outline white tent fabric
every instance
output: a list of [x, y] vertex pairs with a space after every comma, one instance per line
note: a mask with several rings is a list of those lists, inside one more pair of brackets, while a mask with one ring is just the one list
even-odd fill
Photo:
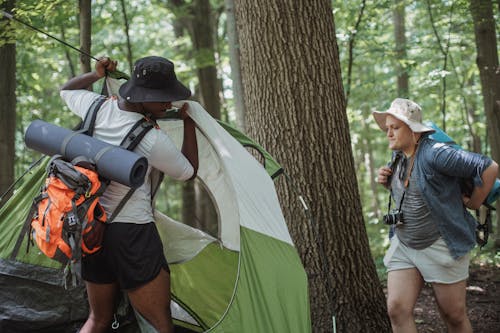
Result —
[[180, 263], [187, 261], [193, 258], [211, 242], [217, 241], [215, 238], [198, 229], [193, 228], [185, 224], [176, 221], [158, 211], [155, 211], [155, 216], [156, 224], [160, 234], [165, 235], [166, 239], [163, 239], [164, 251], [169, 264]]
[[[261, 164], [208, 114], [199, 103], [191, 101], [180, 101], [175, 103], [178, 108], [185, 102], [189, 104], [188, 113], [198, 125], [198, 142], [200, 154], [214, 154], [213, 158], [200, 157], [200, 163], [209, 163], [200, 167], [199, 177], [210, 190], [217, 207], [225, 206], [223, 210], [219, 210], [220, 216], [220, 238], [226, 248], [239, 251], [239, 229], [240, 225], [293, 245], [293, 243], [286, 226], [272, 180]], [[182, 123], [178, 121], [161, 121], [160, 125], [174, 140], [178, 145], [182, 140]]]

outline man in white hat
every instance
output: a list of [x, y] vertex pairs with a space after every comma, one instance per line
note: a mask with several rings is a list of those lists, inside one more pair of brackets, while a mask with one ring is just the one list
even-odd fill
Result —
[[[417, 332], [413, 316], [413, 311], [416, 301], [425, 282], [432, 285], [439, 310], [449, 332], [473, 332], [466, 310], [466, 279], [468, 278], [469, 252], [476, 244], [475, 229], [476, 222], [466, 208], [478, 209], [486, 198], [494, 183], [498, 173], [498, 164], [487, 157], [455, 148], [432, 140], [428, 135], [435, 131], [422, 123], [422, 111], [419, 105], [407, 99], [396, 98], [386, 112], [373, 112], [374, 118], [389, 140], [389, 147], [393, 152], [393, 158], [390, 164], [379, 169], [377, 181], [391, 191], [391, 202], [387, 213], [384, 217], [384, 222], [391, 226], [391, 244], [384, 258], [384, 263], [388, 272], [387, 286], [388, 290], [387, 304], [393, 332]], [[460, 184], [463, 179], [473, 180], [474, 187], [472, 193], [462, 194]]]

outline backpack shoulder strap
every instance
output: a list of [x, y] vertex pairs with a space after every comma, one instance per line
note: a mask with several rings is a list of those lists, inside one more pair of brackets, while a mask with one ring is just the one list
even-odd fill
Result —
[[38, 195], [33, 201], [24, 222], [16, 242], [12, 252], [11, 253], [10, 258], [11, 260], [15, 260], [16, 258], [25, 236], [28, 236], [27, 245], [27, 249], [29, 249], [30, 242], [29, 235], [29, 231], [31, 227], [31, 223], [33, 216], [36, 211], [37, 207], [37, 203], [36, 202], [39, 197]]
[[[120, 146], [130, 151], [134, 150], [143, 138], [155, 125], [153, 122], [149, 121], [142, 117], [139, 121], [137, 121], [121, 142]], [[131, 187], [127, 193], [119, 203], [106, 223], [111, 223], [115, 218], [136, 190]]]
[[134, 150], [143, 138], [155, 125], [152, 121], [149, 121], [144, 118], [142, 118], [136, 122], [124, 138], [120, 144], [121, 147], [131, 151]]
[[89, 109], [81, 125], [80, 130], [90, 136], [93, 136], [93, 132], [94, 130], [97, 113], [102, 105], [106, 100], [106, 96], [101, 96], [94, 100]]

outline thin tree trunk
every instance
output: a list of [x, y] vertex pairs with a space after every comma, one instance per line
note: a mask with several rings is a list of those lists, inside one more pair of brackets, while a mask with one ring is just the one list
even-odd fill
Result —
[[[204, 106], [208, 113], [217, 119], [221, 119], [220, 89], [215, 58], [215, 41], [214, 39], [216, 27], [211, 5], [209, 0], [194, 0], [191, 8], [193, 12], [193, 19], [191, 23], [191, 35], [197, 61], [197, 73], [199, 84], [201, 104]], [[194, 184], [196, 211], [195, 217], [201, 229], [208, 232], [215, 227], [217, 229], [217, 215], [210, 200], [210, 196], [206, 195], [206, 192], [200, 183], [196, 182]]]
[[[176, 34], [183, 34], [185, 27], [189, 31], [195, 55], [199, 85], [199, 94], [197, 91], [197, 96], [207, 112], [217, 119], [220, 119], [221, 113], [220, 96], [221, 90], [221, 86], [218, 79], [215, 58], [215, 44], [214, 37], [216, 29], [214, 25], [214, 21], [211, 4], [209, 0], [195, 0], [191, 3], [187, 3], [182, 0], [172, 0], [168, 5], [173, 9], [176, 14], [176, 20], [174, 24]], [[204, 213], [210, 210], [206, 207], [213, 207], [208, 196], [200, 195], [195, 195], [203, 192], [201, 185], [194, 182], [188, 182], [183, 189], [183, 198], [191, 198], [190, 201], [183, 200], [183, 205], [182, 214], [184, 223], [195, 224], [203, 230], [210, 230], [212, 226], [217, 224], [216, 212]]]
[[[440, 36], [437, 30], [434, 18], [432, 11], [432, 6], [430, 0], [427, 0], [427, 8], [433, 31], [439, 46], [440, 50], [443, 55], [443, 66], [442, 68], [443, 72], [447, 72], [447, 66], [449, 55], [450, 39], [451, 35], [448, 31], [448, 38], [444, 47]], [[446, 112], [447, 114], [446, 106], [447, 84], [446, 75], [443, 75], [442, 80], [442, 95], [441, 102], [442, 124], [442, 128], [446, 133]], [[453, 1], [451, 4], [449, 18], [449, 30], [451, 31], [453, 25], [452, 22], [452, 15], [454, 6]]]
[[375, 180], [377, 175], [376, 171], [377, 167], [374, 162], [372, 143], [371, 132], [369, 126], [366, 121], [367, 117], [362, 117], [361, 120], [364, 133], [363, 138], [363, 148], [365, 160], [365, 166], [367, 170], [369, 181], [370, 188], [372, 192], [372, 211], [377, 217], [381, 217], [381, 204], [378, 198], [378, 184]]
[[[478, 113], [479, 108], [476, 102], [476, 99], [472, 99], [470, 107], [469, 105], [464, 103], [466, 107], [466, 115], [467, 119], [466, 122], [468, 126], [470, 137], [471, 135], [471, 142], [468, 150], [478, 153], [482, 153], [482, 149], [481, 138], [474, 129], [472, 124], [476, 124], [480, 122], [479, 111]], [[472, 78], [469, 82], [469, 86], [473, 86]]]
[[192, 5], [193, 19], [191, 26], [191, 33], [194, 49], [196, 53], [197, 67], [200, 89], [201, 103], [210, 114], [216, 119], [220, 119], [220, 93], [217, 75], [217, 70], [215, 62], [214, 47], [214, 29], [212, 8], [209, 0], [195, 0]]
[[[497, 47], [495, 19], [493, 15], [493, 5], [491, 0], [470, 0], [470, 8], [473, 19], [476, 43], [477, 57], [476, 61], [479, 69], [483, 99], [484, 109], [486, 116], [488, 138], [491, 148], [491, 155], [495, 161], [500, 162], [500, 71]], [[500, 234], [498, 231], [498, 226], [500, 226], [500, 214], [497, 214], [497, 230], [496, 240], [495, 245], [500, 249]], [[497, 202], [497, 212], [500, 212], [500, 199]]]
[[395, 39], [396, 51], [395, 49], [396, 57], [397, 87], [397, 92], [399, 97], [405, 98], [409, 98], [409, 79], [407, 70], [404, 64], [407, 59], [406, 51], [405, 20], [405, 0], [395, 0], [394, 17], [394, 27]]
[[[14, 181], [15, 143], [16, 113], [16, 46], [14, 41], [1, 45], [0, 50], [0, 117], [1, 121], [0, 134], [0, 194], [4, 193]], [[14, 10], [15, 4], [15, 0], [9, 0], [3, 3], [3, 9], [10, 13]], [[12, 29], [9, 21], [5, 29]], [[2, 199], [0, 205], [7, 201], [8, 197]], [[2, 17], [0, 21], [8, 20]]]
[[290, 232], [302, 259], [310, 281], [310, 299], [314, 332], [333, 332], [335, 316], [336, 332], [388, 332], [389, 328], [384, 296], [371, 255], [363, 219], [354, 166], [340, 70], [339, 58], [331, 5], [329, 0], [235, 0], [235, 11], [241, 50], [241, 64], [245, 104], [249, 134], [274, 155], [294, 181], [309, 204], [313, 219], [307, 219], [293, 187], [278, 181], [278, 191]]
[[[80, 33], [80, 49], [88, 54], [91, 54], [91, 0], [79, 0], [79, 11]], [[82, 73], [91, 72], [90, 58], [84, 54], [80, 54], [80, 68]]]
[[195, 224], [196, 218], [196, 207], [195, 202], [196, 198], [195, 194], [194, 183], [192, 182], [184, 182], [182, 185], [182, 212], [181, 210], [183, 224], [184, 223], [197, 228], [196, 222]]
[[[185, 182], [182, 186], [182, 207], [181, 214], [183, 223], [187, 224], [193, 227], [198, 227], [197, 208], [195, 184], [194, 182]], [[183, 37], [186, 31], [189, 31], [191, 18], [187, 14], [187, 6], [184, 0], [171, 0], [166, 5], [174, 12], [175, 18], [173, 22], [174, 34], [176, 38]], [[198, 99], [196, 95], [194, 95], [190, 98]]]
[[[67, 62], [68, 60], [68, 64], [70, 71], [70, 78], [75, 77], [76, 75], [75, 67], [74, 67], [69, 48], [64, 48], [64, 51]], [[62, 40], [66, 40], [65, 30], [64, 25], [61, 25], [61, 34]]]
[[352, 76], [352, 67], [354, 63], [354, 57], [353, 55], [356, 36], [358, 34], [360, 25], [363, 17], [364, 10], [366, 6], [366, 1], [362, 0], [359, 13], [355, 25], [353, 29], [350, 33], [349, 41], [348, 56], [347, 84], [346, 85], [346, 105], [347, 107], [350, 95]]
[[236, 123], [240, 130], [245, 130], [245, 112], [243, 98], [243, 89], [241, 76], [240, 59], [240, 53], [238, 39], [238, 33], [234, 13], [234, 0], [225, 0], [225, 6], [227, 21], [229, 55], [231, 70], [232, 88], [235, 114], [236, 112]]
[[123, 18], [124, 22], [124, 32], [126, 36], [127, 46], [127, 58], [129, 66], [130, 73], [132, 73], [133, 60], [133, 56], [130, 37], [129, 32], [129, 23], [126, 10], [126, 5], [124, 0], [120, 0], [122, 11]]

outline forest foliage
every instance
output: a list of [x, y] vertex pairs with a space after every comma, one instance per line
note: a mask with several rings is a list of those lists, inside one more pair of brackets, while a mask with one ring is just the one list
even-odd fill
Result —
[[[395, 54], [393, 15], [395, 0], [334, 0], [332, 4], [341, 63], [344, 89], [348, 95], [347, 109], [357, 177], [363, 205], [363, 212], [374, 258], [378, 263], [387, 244], [387, 228], [379, 222], [387, 204], [387, 193], [380, 187], [373, 187], [373, 168], [385, 164], [390, 157], [384, 133], [379, 130], [369, 114], [374, 110], [385, 110], [397, 95], [396, 79], [399, 71], [406, 71], [409, 76], [409, 97], [423, 107], [425, 119], [432, 120], [466, 149], [473, 150], [472, 137], [476, 134], [480, 139], [481, 153], [489, 154], [479, 75], [475, 61], [476, 57], [473, 24], [467, 0], [447, 0], [404, 1], [406, 16], [407, 59], [397, 62]], [[111, 56], [119, 61], [121, 70], [128, 72], [131, 66], [127, 59], [127, 54], [122, 3], [125, 2], [134, 59], [149, 55], [160, 55], [174, 60], [179, 79], [187, 84], [194, 93], [197, 89], [196, 69], [203, 66], [205, 60], [214, 58], [223, 92], [221, 96], [222, 118], [236, 125], [229, 61], [226, 19], [223, 0], [210, 0], [216, 23], [216, 48], [214, 56], [195, 53], [188, 34], [179, 29], [175, 21], [191, 15], [181, 6], [172, 6], [173, 1], [161, 0], [134, 0], [123, 2], [116, 0], [94, 0], [92, 4], [92, 55], [97, 56]], [[25, 148], [22, 135], [31, 121], [39, 119], [72, 128], [78, 121], [63, 105], [58, 91], [63, 82], [79, 71], [79, 54], [47, 37], [18, 24], [14, 24], [15, 33], [9, 33], [3, 21], [0, 43], [8, 43], [15, 39], [17, 66], [16, 160], [15, 165], [16, 175], [20, 175], [39, 155]], [[17, 1], [15, 16], [75, 46], [79, 45], [78, 7], [75, 1], [27, 1]], [[179, 207], [171, 195], [171, 207]], [[497, 9], [497, 33], [500, 28]], [[491, 255], [488, 260], [500, 260]]]

